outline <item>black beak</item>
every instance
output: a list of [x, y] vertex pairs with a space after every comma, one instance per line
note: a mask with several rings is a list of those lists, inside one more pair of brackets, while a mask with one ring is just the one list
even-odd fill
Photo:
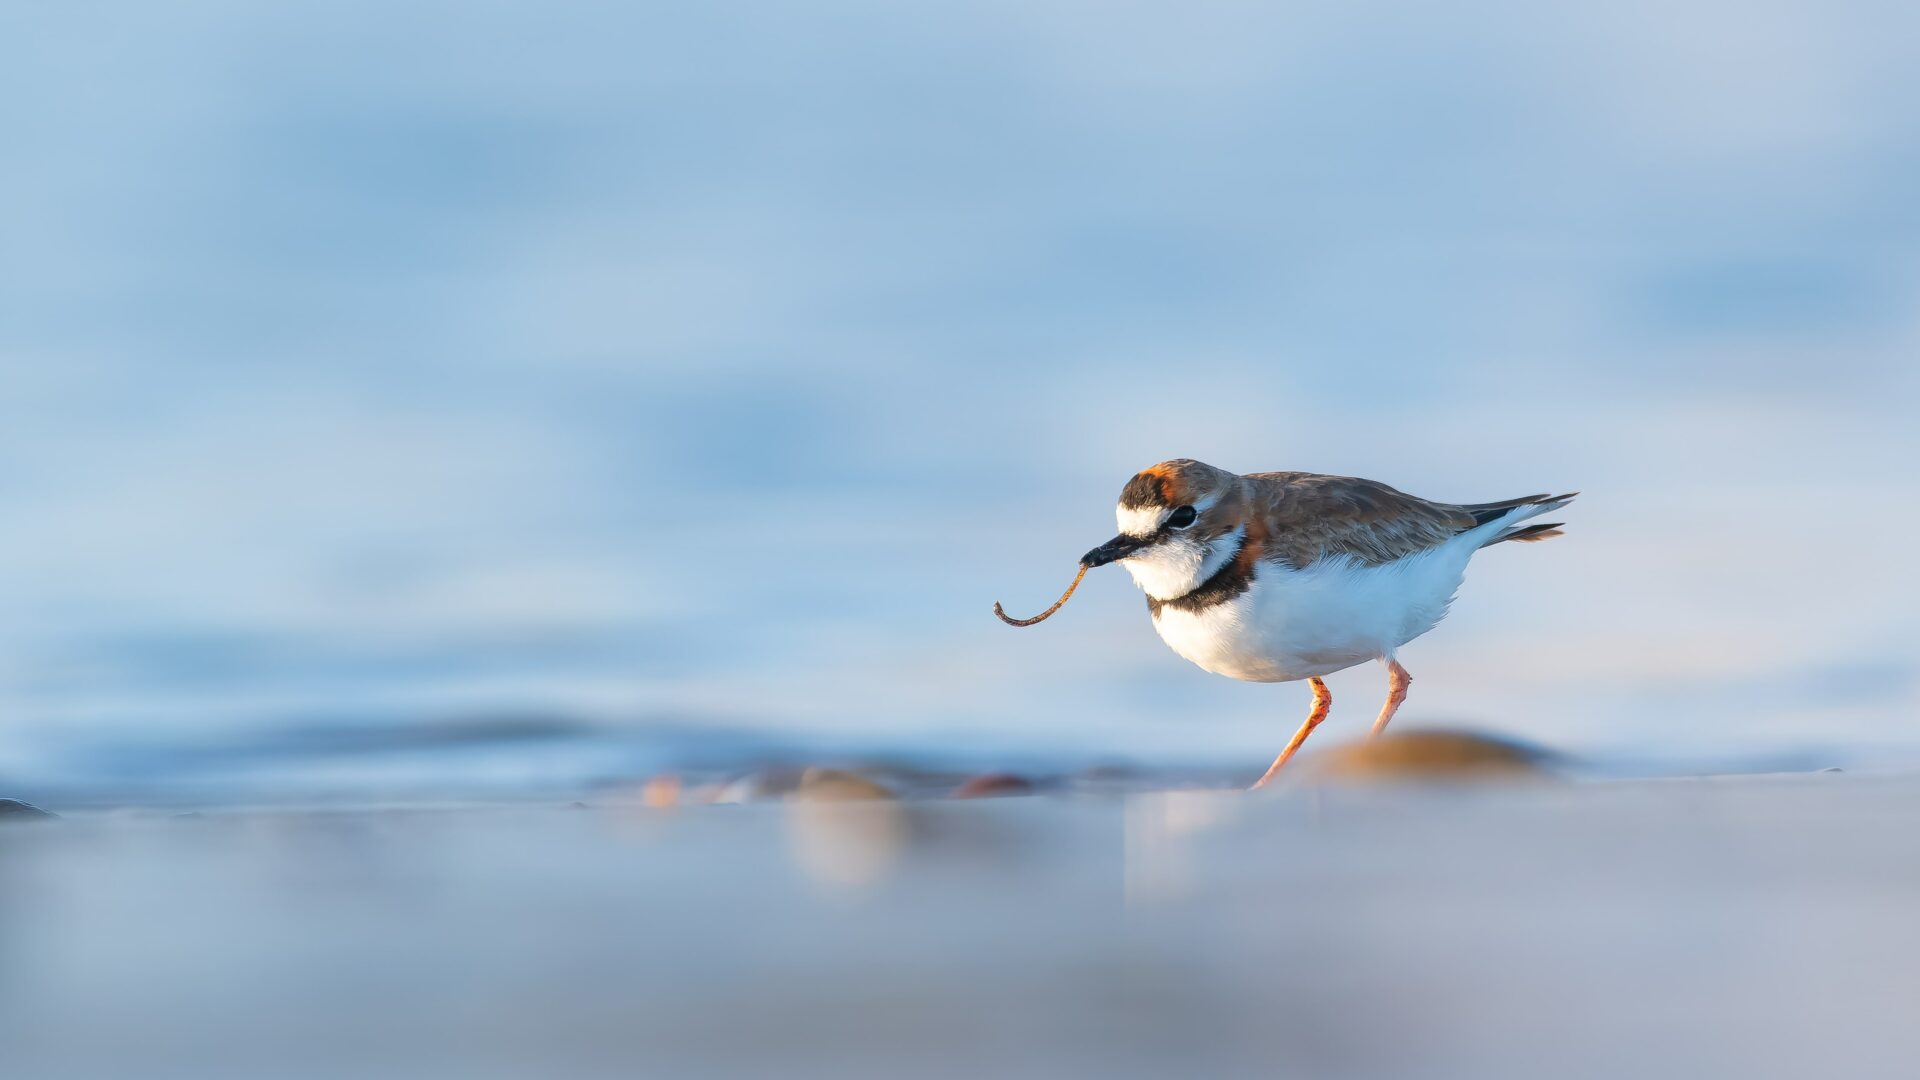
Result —
[[1149, 546], [1152, 541], [1121, 534], [1085, 554], [1080, 561], [1083, 566], [1090, 568], [1102, 566], [1126, 557]]

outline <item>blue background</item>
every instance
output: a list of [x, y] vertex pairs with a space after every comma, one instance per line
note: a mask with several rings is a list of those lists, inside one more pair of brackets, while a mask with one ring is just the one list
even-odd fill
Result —
[[[1007, 631], [987, 608], [1040, 609], [1112, 528], [1112, 500], [1132, 471], [1166, 457], [1366, 475], [1430, 497], [1468, 502], [1580, 487], [1566, 540], [1484, 553], [1449, 621], [1404, 653], [1417, 680], [1403, 723], [1468, 724], [1590, 754], [1666, 758], [1840, 750], [1914, 755], [1916, 363], [1920, 348], [1920, 16], [1911, 5], [1851, 3], [1528, 5], [997, 3], [868, 4], [296, 3], [9, 5], [0, 31], [0, 780], [103, 791], [204, 790], [245, 769], [261, 790], [555, 783], [637, 768], [711, 732], [945, 753], [1226, 760], [1270, 754], [1305, 710], [1306, 690], [1207, 677], [1163, 649], [1124, 574], [1102, 573], [1044, 629]], [[1384, 687], [1372, 667], [1336, 676], [1334, 732], [1359, 733]], [[461, 756], [439, 734], [531, 717], [493, 753]]]

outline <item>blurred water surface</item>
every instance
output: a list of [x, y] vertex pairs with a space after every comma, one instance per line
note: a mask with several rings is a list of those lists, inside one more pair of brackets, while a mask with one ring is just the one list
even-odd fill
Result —
[[1752, 778], [1433, 791], [1336, 791], [1269, 798], [1193, 791], [1101, 798], [720, 807], [673, 813], [610, 805], [431, 812], [211, 813], [185, 820], [132, 811], [0, 828], [0, 1043], [10, 1075], [70, 1078], [677, 1076], [1172, 1077], [1909, 1077], [1920, 1040], [1910, 1019], [1920, 1003], [1920, 864], [1910, 857], [1920, 805], [1912, 776]]
[[[1427, 496], [1467, 501], [1581, 487], [1567, 540], [1484, 555], [1450, 621], [1405, 652], [1418, 681], [1404, 723], [1467, 720], [1579, 752], [1702, 755], [1806, 749], [1916, 759], [1915, 407], [1920, 326], [1920, 10], [1874, 2], [1540, 5], [1126, 4], [293, 3], [11, 5], [0, 22], [0, 784], [130, 791], [214, 781], [207, 750], [265, 742], [300, 768], [258, 775], [304, 788], [555, 782], [655, 766], [689, 739], [1174, 760], [1269, 754], [1304, 707], [1306, 692], [1209, 678], [1158, 645], [1131, 584], [1109, 571], [1045, 628], [1014, 634], [986, 614], [992, 600], [1039, 608], [1111, 528], [1111, 499], [1131, 471], [1165, 457], [1368, 475]], [[1381, 682], [1370, 669], [1335, 677], [1336, 723], [1370, 715]], [[436, 748], [435, 731], [517, 730], [479, 754]], [[386, 748], [316, 754], [325, 737]]]

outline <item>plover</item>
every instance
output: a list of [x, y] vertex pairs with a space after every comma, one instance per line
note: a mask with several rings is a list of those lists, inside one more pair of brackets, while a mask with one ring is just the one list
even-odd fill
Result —
[[1209, 672], [1258, 683], [1309, 680], [1314, 700], [1307, 718], [1254, 787], [1268, 784], [1330, 712], [1331, 698], [1322, 676], [1372, 660], [1381, 661], [1389, 674], [1388, 693], [1371, 733], [1383, 733], [1407, 695], [1411, 678], [1396, 651], [1443, 620], [1473, 555], [1481, 548], [1508, 541], [1538, 541], [1561, 535], [1560, 523], [1522, 524], [1570, 503], [1574, 495], [1533, 495], [1487, 503], [1455, 504], [1421, 499], [1372, 480], [1297, 472], [1235, 474], [1191, 459], [1177, 459], [1151, 466], [1126, 482], [1117, 505], [1120, 534], [1084, 555], [1073, 583], [1054, 605], [1033, 619], [1011, 620], [996, 603], [995, 614], [1013, 625], [1032, 625], [1060, 609], [1090, 569], [1118, 561], [1145, 593], [1155, 630], [1175, 652]]

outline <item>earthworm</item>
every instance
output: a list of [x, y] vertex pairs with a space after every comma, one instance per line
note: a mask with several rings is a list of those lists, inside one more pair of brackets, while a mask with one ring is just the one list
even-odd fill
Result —
[[1056, 602], [1038, 615], [1024, 619], [1017, 619], [1007, 616], [999, 602], [995, 602], [993, 610], [995, 615], [1010, 626], [1023, 627], [1034, 625], [1048, 618], [1061, 608], [1073, 594], [1083, 579], [1089, 568], [1084, 562], [1072, 582]]

